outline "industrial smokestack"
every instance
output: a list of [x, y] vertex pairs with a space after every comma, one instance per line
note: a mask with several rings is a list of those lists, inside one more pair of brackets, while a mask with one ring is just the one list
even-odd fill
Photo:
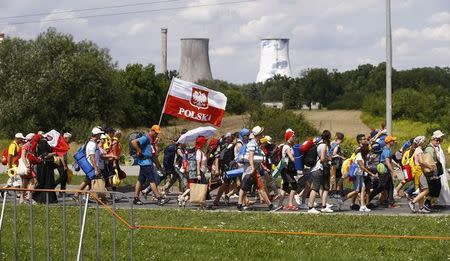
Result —
[[166, 73], [167, 71], [167, 32], [168, 32], [167, 28], [161, 28], [161, 42], [162, 40], [161, 55], [162, 60], [161, 63], [161, 67], [162, 73]]
[[1, 32], [0, 33], [0, 43], [4, 40], [5, 34]]
[[191, 82], [195, 82], [202, 79], [212, 80], [212, 75], [210, 66], [209, 55], [209, 39], [201, 38], [185, 38], [181, 40], [181, 58], [179, 71], [180, 77], [183, 80]]
[[289, 55], [289, 39], [261, 39], [261, 47], [260, 66], [256, 81], [259, 82], [263, 82], [269, 79], [278, 74], [284, 76], [291, 77], [291, 73]]

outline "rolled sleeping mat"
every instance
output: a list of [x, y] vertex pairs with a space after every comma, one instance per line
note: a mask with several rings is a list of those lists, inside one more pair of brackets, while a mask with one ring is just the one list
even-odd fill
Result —
[[295, 168], [298, 172], [298, 170], [302, 170], [304, 169], [303, 158], [303, 154], [301, 153], [301, 149], [302, 145], [298, 144], [295, 144], [293, 147], [295, 163]]
[[303, 142], [300, 146], [300, 153], [303, 155], [308, 151], [311, 149], [314, 144], [314, 141], [311, 139], [306, 140], [304, 143]]
[[78, 165], [81, 169], [86, 174], [87, 178], [91, 180], [96, 176], [94, 167], [89, 163], [83, 150], [79, 150], [74, 156], [75, 159]]
[[226, 171], [225, 176], [226, 174], [226, 178], [231, 179], [238, 177], [241, 177], [243, 175], [244, 171], [244, 169], [243, 168], [239, 168], [237, 169]]

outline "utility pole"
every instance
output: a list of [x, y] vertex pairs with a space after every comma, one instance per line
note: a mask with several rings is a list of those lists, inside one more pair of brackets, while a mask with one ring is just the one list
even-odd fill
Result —
[[391, 0], [386, 0], [386, 126], [388, 135], [392, 135], [392, 84], [391, 80], [392, 76], [392, 47], [391, 24]]

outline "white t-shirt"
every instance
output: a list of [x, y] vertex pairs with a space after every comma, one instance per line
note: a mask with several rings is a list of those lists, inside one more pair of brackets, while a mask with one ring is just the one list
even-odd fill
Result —
[[283, 144], [282, 151], [282, 161], [283, 159], [286, 164], [290, 163], [289, 162], [289, 157], [287, 153], [288, 150], [290, 150], [292, 155], [293, 155], [293, 148], [287, 144], [285, 144], [284, 146]]
[[[255, 156], [259, 147], [257, 143], [256, 139], [251, 139], [246, 145], [246, 153], [248, 156], [249, 152], [253, 152]], [[243, 165], [244, 169], [244, 173], [243, 174], [244, 176], [253, 173], [253, 169], [250, 168], [250, 164], [247, 160]], [[253, 161], [254, 165], [255, 168], [258, 169], [259, 163], [255, 161]]]
[[86, 157], [89, 163], [93, 166], [93, 164], [90, 159], [90, 155], [94, 155], [95, 156], [95, 160], [99, 169], [104, 169], [104, 165], [103, 161], [100, 156], [101, 153], [95, 141], [90, 140], [87, 144], [86, 147]]
[[355, 159], [355, 164], [356, 162], [358, 164], [358, 168], [356, 169], [355, 174], [356, 175], [360, 176], [363, 175], [363, 171], [359, 166], [358, 162], [362, 160], [363, 166], [365, 162], [362, 156], [361, 152], [358, 152]]
[[312, 169], [311, 171], [323, 170], [323, 167], [321, 162], [320, 161], [320, 157], [322, 153], [322, 151], [327, 150], [327, 145], [325, 143], [321, 143], [317, 146], [317, 150], [318, 158], [316, 164]]
[[206, 173], [207, 167], [207, 158], [204, 153], [200, 150], [196, 150], [196, 161], [200, 161], [200, 171], [204, 174]]

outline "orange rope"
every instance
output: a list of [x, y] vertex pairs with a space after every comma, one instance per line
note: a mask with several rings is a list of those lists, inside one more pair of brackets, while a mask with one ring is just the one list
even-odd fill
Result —
[[232, 233], [253, 234], [266, 234], [289, 235], [318, 236], [334, 237], [357, 238], [374, 238], [397, 239], [411, 239], [434, 240], [441, 240], [450, 241], [450, 236], [424, 236], [402, 235], [394, 235], [372, 234], [331, 233], [311, 232], [282, 231], [266, 230], [251, 230], [231, 229], [209, 228], [180, 227], [170, 226], [132, 226], [123, 218], [110, 207], [102, 201], [90, 191], [77, 190], [35, 189], [9, 188], [0, 188], [0, 190], [21, 191], [51, 192], [67, 192], [90, 193], [92, 197], [96, 199], [102, 206], [105, 209], [111, 214], [130, 229], [146, 229], [169, 230], [199, 231], [202, 232]]

